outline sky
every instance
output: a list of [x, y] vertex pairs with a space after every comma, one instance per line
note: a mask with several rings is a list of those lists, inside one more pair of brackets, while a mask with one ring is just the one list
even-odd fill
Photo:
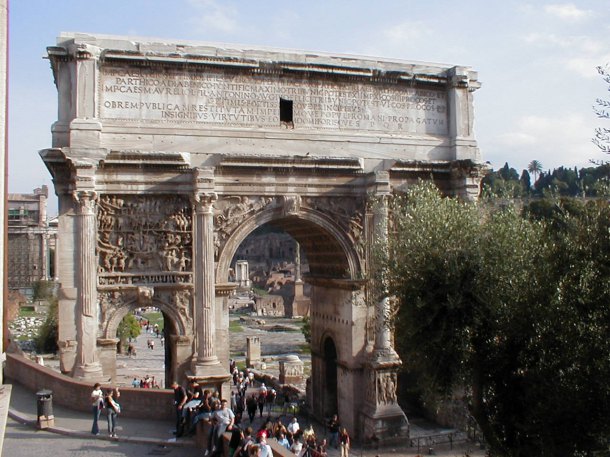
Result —
[[561, 1], [481, 0], [310, 0], [303, 2], [252, 0], [9, 0], [9, 193], [28, 193], [46, 183], [50, 190], [49, 213], [57, 212], [51, 178], [37, 151], [51, 147], [51, 127], [57, 116], [57, 94], [45, 47], [54, 45], [60, 32], [79, 32], [242, 44], [333, 53], [363, 55], [468, 66], [477, 71], [483, 86], [474, 93], [475, 113], [475, 134], [483, 158], [496, 170], [507, 162], [520, 173], [533, 160], [538, 160], [546, 171], [561, 166], [582, 168], [608, 158], [591, 141], [596, 127], [610, 127], [610, 120], [597, 119], [592, 108], [597, 98], [610, 99], [609, 89], [597, 72], [596, 67], [610, 64], [610, 2], [606, 0]]

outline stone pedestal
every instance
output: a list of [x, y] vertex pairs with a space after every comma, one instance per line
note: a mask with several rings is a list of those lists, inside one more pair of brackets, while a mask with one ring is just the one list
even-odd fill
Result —
[[77, 344], [76, 340], [72, 340], [62, 341], [58, 341], [60, 360], [60, 370], [62, 374], [70, 374], [74, 366], [75, 361], [76, 357], [76, 350]]
[[282, 384], [299, 384], [302, 382], [304, 371], [304, 365], [297, 355], [287, 355], [284, 359], [279, 361], [279, 382]]
[[247, 337], [246, 362], [246, 366], [249, 368], [253, 368], [260, 364], [261, 360], [261, 352], [260, 337]]
[[375, 441], [375, 437], [383, 443], [400, 442], [409, 437], [410, 432], [408, 419], [397, 402], [396, 390], [397, 386], [397, 372], [401, 361], [392, 349], [384, 351], [375, 351], [372, 360], [365, 369], [365, 406], [361, 414], [361, 421], [363, 429], [362, 439], [365, 443]]
[[117, 369], [116, 365], [117, 345], [119, 340], [115, 338], [98, 338], [97, 343], [100, 363], [101, 363], [103, 372], [105, 377], [109, 378], [111, 383], [114, 383], [116, 379], [116, 373]]

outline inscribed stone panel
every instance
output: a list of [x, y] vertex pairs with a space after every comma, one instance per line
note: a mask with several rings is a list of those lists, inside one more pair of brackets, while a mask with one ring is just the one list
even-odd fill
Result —
[[366, 79], [343, 80], [322, 78], [316, 79], [285, 75], [250, 75], [220, 70], [192, 71], [157, 67], [153, 68], [141, 67], [103, 66], [100, 73], [100, 116], [105, 119], [218, 126], [273, 128], [280, 128], [280, 98], [292, 101], [294, 128], [303, 130], [382, 131], [391, 133], [447, 135], [447, 99], [445, 90], [415, 88], [403, 83], [372, 82]]

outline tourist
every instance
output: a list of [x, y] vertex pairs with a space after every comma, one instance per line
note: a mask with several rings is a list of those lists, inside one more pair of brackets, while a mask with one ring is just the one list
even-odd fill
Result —
[[277, 393], [276, 392], [274, 388], [272, 388], [267, 391], [266, 399], [267, 411], [267, 415], [271, 415], [272, 410], [275, 403]]
[[99, 428], [98, 423], [101, 410], [103, 407], [104, 394], [101, 388], [101, 383], [95, 383], [91, 395], [91, 402], [93, 417], [93, 423], [91, 433], [94, 435], [99, 435]]
[[254, 394], [251, 394], [251, 396], [247, 398], [246, 403], [246, 407], [250, 423], [253, 423], [257, 408], [257, 402]]
[[289, 434], [288, 436], [294, 437], [300, 429], [300, 427], [296, 417], [293, 417], [292, 420], [287, 427], [287, 430]]
[[120, 413], [121, 409], [116, 397], [120, 395], [119, 391], [109, 388], [107, 392], [106, 396], [104, 400], [107, 413], [108, 433], [110, 437], [116, 438], [116, 430], [117, 415]]
[[240, 445], [244, 437], [243, 431], [238, 427], [234, 425], [229, 442], [229, 457], [234, 457], [236, 452]]
[[327, 455], [328, 446], [327, 441], [326, 439], [322, 439], [322, 440], [318, 446], [317, 445], [316, 450], [320, 455], [320, 457], [326, 457]]
[[217, 421], [215, 433], [212, 437], [213, 443], [212, 451], [213, 453], [215, 448], [218, 452], [222, 453], [222, 437], [226, 430], [231, 431], [233, 427], [235, 416], [232, 410], [228, 408], [226, 399], [222, 399], [220, 402], [220, 408], [214, 412], [214, 417]]
[[290, 450], [290, 443], [286, 437], [286, 435], [284, 432], [280, 432], [278, 437], [277, 440], [278, 444], [284, 447], [285, 449]]
[[300, 439], [296, 436], [295, 436], [291, 445], [290, 450], [292, 453], [298, 456], [302, 453], [303, 449], [303, 445]]
[[171, 386], [174, 392], [174, 405], [176, 413], [176, 429], [175, 433], [176, 437], [182, 436], [183, 431], [182, 414], [182, 410], [187, 401], [188, 396], [186, 391], [183, 386], [179, 385], [177, 381], [174, 381]]
[[346, 428], [341, 428], [339, 436], [340, 450], [340, 456], [343, 457], [348, 457], [349, 453], [350, 445], [350, 438]]
[[262, 393], [258, 395], [257, 399], [257, 403], [260, 415], [261, 418], [263, 415], [264, 408], [266, 399], [264, 395]]
[[245, 429], [244, 435], [241, 442], [239, 446], [236, 450], [234, 454], [235, 457], [248, 457], [249, 448], [254, 442], [252, 435], [253, 430], [250, 426]]
[[337, 414], [334, 414], [329, 421], [328, 425], [328, 429], [330, 437], [330, 441], [329, 445], [337, 449], [339, 445], [339, 435], [340, 425]]
[[136, 377], [134, 377], [132, 383], [132, 387], [137, 388], [141, 387], [140, 386], [140, 381], [138, 381]]
[[257, 444], [252, 444], [251, 446], [250, 444], [248, 451], [249, 451], [248, 454], [249, 457], [259, 457], [261, 454], [261, 450], [259, 445]]
[[260, 451], [259, 456], [262, 457], [273, 457], [273, 453], [271, 448], [269, 444], [267, 442], [267, 435], [268, 434], [264, 433], [260, 435], [259, 442]]
[[195, 433], [197, 423], [202, 420], [209, 421], [211, 417], [212, 413], [212, 407], [210, 403], [210, 397], [211, 399], [210, 391], [207, 389], [203, 391], [203, 396], [201, 401], [194, 413], [188, 433], [189, 434]]
[[182, 409], [182, 422], [190, 425], [195, 415], [195, 411], [200, 404], [202, 400], [199, 390], [195, 390], [191, 396], [190, 394], [190, 399], [185, 403]]

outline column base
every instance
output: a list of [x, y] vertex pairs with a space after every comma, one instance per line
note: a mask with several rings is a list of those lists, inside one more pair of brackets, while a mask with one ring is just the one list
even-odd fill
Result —
[[191, 367], [192, 374], [190, 374], [191, 377], [215, 379], [222, 380], [222, 381], [230, 379], [231, 377], [227, 369], [222, 365], [215, 357], [213, 360], [195, 360]]
[[94, 363], [92, 364], [87, 364], [75, 367], [74, 370], [73, 377], [77, 379], [82, 381], [101, 382], [106, 381], [102, 368], [101, 363]]
[[371, 411], [363, 411], [361, 414], [361, 421], [363, 428], [362, 440], [364, 445], [377, 445], [380, 443], [386, 444], [403, 443], [410, 437], [410, 427], [407, 417], [398, 404], [391, 404], [389, 405], [378, 406]]
[[215, 364], [206, 364], [196, 363], [192, 368], [192, 372], [185, 374], [189, 382], [195, 381], [204, 389], [217, 390], [220, 394], [221, 398], [228, 399], [230, 395], [230, 383], [231, 377], [228, 371], [224, 368], [220, 362], [216, 362]]

